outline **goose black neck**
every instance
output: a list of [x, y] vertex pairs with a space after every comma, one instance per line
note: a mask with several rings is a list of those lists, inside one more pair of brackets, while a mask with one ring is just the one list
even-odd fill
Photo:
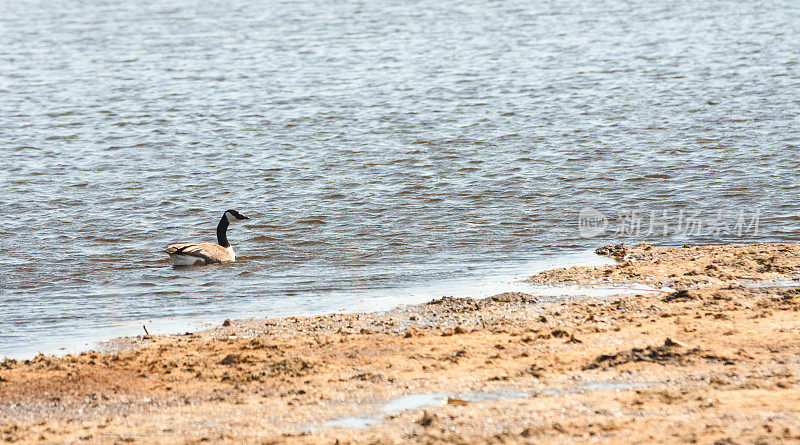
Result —
[[226, 234], [229, 223], [226, 216], [224, 214], [218, 225], [216, 230], [217, 232], [217, 236], [218, 244], [224, 247], [229, 247], [229, 243], [227, 238], [227, 234]]

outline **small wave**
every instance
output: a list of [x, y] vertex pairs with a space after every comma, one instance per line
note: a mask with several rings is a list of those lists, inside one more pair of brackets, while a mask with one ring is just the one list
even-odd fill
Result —
[[67, 112], [55, 113], [47, 113], [46, 115], [49, 117], [54, 118], [59, 117], [70, 116], [76, 114], [72, 111], [65, 111]]
[[326, 242], [317, 240], [304, 240], [297, 242], [293, 243], [293, 245], [298, 246], [309, 246], [324, 245], [328, 244]]
[[277, 241], [280, 239], [271, 236], [265, 235], [262, 235], [258, 236], [247, 239], [247, 241]]
[[68, 140], [73, 140], [78, 138], [78, 134], [73, 134], [71, 135], [55, 135], [46, 137], [45, 140], [49, 141]]
[[[246, 228], [251, 229], [271, 229], [281, 231], [281, 230], [285, 230], [285, 227], [281, 225], [271, 224], [267, 223], [261, 224], [249, 223], [244, 225]], [[170, 227], [173, 228], [179, 228], [177, 227]]]
[[324, 219], [318, 218], [310, 218], [306, 219], [302, 219], [296, 222], [297, 224], [310, 225], [323, 225], [327, 223]]
[[95, 241], [106, 243], [117, 243], [124, 242], [125, 240], [117, 238], [111, 238], [95, 237], [90, 238]]
[[343, 194], [338, 193], [334, 193], [332, 194], [324, 195], [321, 197], [323, 200], [340, 199], [345, 198], [345, 195]]

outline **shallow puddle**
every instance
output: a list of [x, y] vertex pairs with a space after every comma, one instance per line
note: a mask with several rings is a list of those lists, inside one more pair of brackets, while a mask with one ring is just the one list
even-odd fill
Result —
[[382, 405], [366, 405], [375, 408], [371, 411], [363, 414], [338, 418], [325, 422], [317, 427], [309, 430], [333, 428], [365, 428], [381, 422], [387, 416], [399, 414], [405, 411], [437, 406], [443, 406], [449, 403], [457, 404], [486, 401], [509, 400], [530, 397], [538, 394], [549, 395], [556, 395], [576, 393], [587, 391], [616, 390], [624, 390], [655, 385], [660, 382], [629, 382], [607, 381], [605, 382], [595, 382], [574, 387], [550, 388], [532, 391], [509, 391], [491, 392], [475, 391], [464, 394], [450, 393], [428, 393], [404, 395], [390, 400]]
[[745, 277], [742, 277], [738, 284], [750, 288], [781, 288], [783, 287], [792, 288], [800, 286], [800, 278], [793, 279], [789, 280], [758, 280]]

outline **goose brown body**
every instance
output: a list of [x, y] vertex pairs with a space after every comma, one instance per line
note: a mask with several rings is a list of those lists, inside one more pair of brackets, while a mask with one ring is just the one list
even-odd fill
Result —
[[[172, 257], [173, 261], [176, 265], [184, 265], [183, 263], [191, 263], [186, 265], [221, 263], [235, 261], [235, 255], [232, 247], [228, 246], [227, 248], [215, 243], [206, 242], [202, 243], [182, 243], [169, 246], [165, 251]], [[185, 256], [190, 258], [177, 258], [175, 257]]]

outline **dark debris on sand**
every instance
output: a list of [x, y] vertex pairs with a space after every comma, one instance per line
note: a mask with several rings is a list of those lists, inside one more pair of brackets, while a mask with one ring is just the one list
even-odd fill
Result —
[[691, 357], [697, 357], [716, 362], [721, 362], [725, 364], [732, 364], [732, 360], [712, 354], [711, 354], [699, 348], [688, 349], [668, 337], [662, 346], [648, 346], [644, 348], [634, 348], [614, 354], [604, 354], [599, 356], [592, 362], [584, 366], [582, 370], [588, 370], [600, 368], [607, 368], [619, 366], [627, 363], [640, 362], [649, 362], [664, 365], [670, 364], [675, 365], [679, 365], [687, 363]]
[[521, 292], [506, 292], [482, 299], [466, 298], [444, 297], [430, 301], [427, 306], [438, 306], [444, 309], [455, 312], [471, 312], [480, 310], [493, 305], [506, 305], [513, 304], [518, 305], [533, 304], [538, 302], [539, 300], [536, 296]]

